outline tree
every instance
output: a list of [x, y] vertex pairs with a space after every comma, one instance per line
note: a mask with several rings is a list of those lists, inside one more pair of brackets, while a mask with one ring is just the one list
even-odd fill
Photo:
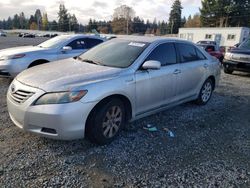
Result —
[[[123, 33], [129, 34], [129, 31], [133, 28], [131, 28], [132, 26], [130, 22], [131, 22], [131, 18], [132, 20], [135, 16], [135, 12], [132, 7], [130, 7], [126, 5], [121, 5], [121, 6], [116, 8], [114, 11], [113, 16], [113, 21], [115, 22], [112, 22], [113, 27], [116, 27], [115, 24], [118, 24], [120, 29], [121, 25], [121, 24], [124, 25], [124, 29]], [[118, 23], [120, 20], [122, 23]]]
[[34, 16], [36, 21], [37, 29], [40, 30], [42, 25], [42, 15], [40, 9], [38, 9], [35, 11], [35, 15]]
[[58, 23], [54, 20], [51, 22], [49, 22], [49, 27], [48, 25], [49, 29], [49, 30], [56, 31], [58, 30]]
[[42, 29], [44, 30], [48, 30], [48, 20], [47, 13], [43, 13], [42, 20]]
[[200, 9], [201, 16], [200, 17], [202, 26], [211, 27], [225, 27], [232, 26], [230, 27], [239, 26], [249, 26], [248, 24], [250, 17], [250, 0], [206, 0], [202, 1], [202, 6]]
[[64, 32], [69, 30], [69, 17], [68, 12], [64, 5], [65, 4], [61, 4], [59, 5], [58, 20], [58, 26], [59, 31], [63, 31]]
[[37, 24], [35, 23], [37, 22], [33, 22], [30, 24], [30, 28], [29, 29], [33, 30], [37, 30], [38, 28]]
[[19, 29], [20, 27], [19, 17], [18, 14], [15, 14], [12, 22], [13, 23], [12, 28], [15, 29]]
[[169, 29], [171, 34], [177, 34], [179, 29], [180, 28], [182, 23], [181, 16], [182, 12], [182, 8], [180, 0], [175, 0], [171, 8], [169, 20]]
[[69, 15], [69, 21], [70, 27], [70, 31], [75, 31], [76, 33], [79, 29], [78, 21], [74, 13], [73, 15]]
[[192, 18], [191, 14], [188, 18], [188, 19], [185, 24], [184, 27], [188, 28], [189, 27], [201, 27], [200, 16], [199, 14], [195, 14]]
[[25, 16], [23, 12], [21, 12], [19, 16], [19, 21], [20, 29], [25, 29], [27, 24], [25, 23], [27, 22]]

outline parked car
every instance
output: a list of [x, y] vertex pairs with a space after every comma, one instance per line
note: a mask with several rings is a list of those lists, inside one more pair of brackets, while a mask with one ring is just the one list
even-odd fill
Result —
[[213, 45], [217, 45], [216, 41], [206, 40], [201, 40], [203, 41], [198, 41], [197, 44], [202, 44]]
[[222, 51], [221, 52], [217, 45], [211, 44], [197, 44], [198, 46], [202, 48], [206, 51], [212, 56], [216, 57], [222, 64], [224, 57], [224, 55]]
[[230, 50], [225, 54], [225, 58], [223, 62], [224, 72], [228, 74], [232, 74], [234, 70], [246, 72], [250, 72], [250, 38], [241, 43], [238, 48], [234, 48]]
[[95, 36], [83, 35], [63, 35], [56, 37], [46, 41], [36, 46], [25, 46], [6, 49], [0, 51], [0, 76], [9, 77], [15, 77], [17, 74], [26, 69], [34, 66], [50, 62], [62, 59], [76, 57], [83, 53], [94, 46], [104, 41], [104, 39]]
[[35, 34], [30, 33], [26, 33], [21, 36], [24, 38], [35, 38], [36, 37]]
[[20, 37], [24, 37], [22, 36], [28, 33], [18, 33], [19, 34], [16, 36]]
[[5, 32], [1, 31], [0, 32], [0, 38], [2, 36], [3, 37], [7, 37], [7, 34]]
[[208, 102], [219, 79], [220, 71], [220, 66], [218, 61], [190, 42], [170, 38], [136, 37], [126, 37], [119, 39], [113, 39], [99, 45], [81, 55], [76, 59], [68, 59], [45, 65], [38, 66], [27, 70], [18, 75], [10, 85], [7, 96], [8, 111], [13, 122], [21, 129], [49, 138], [70, 140], [86, 137], [99, 144], [108, 144], [116, 137], [127, 121], [132, 121], [185, 102], [195, 100], [197, 104], [204, 105]]

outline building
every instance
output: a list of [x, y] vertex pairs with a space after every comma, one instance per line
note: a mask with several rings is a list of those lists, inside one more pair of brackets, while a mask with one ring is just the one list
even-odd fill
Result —
[[179, 34], [178, 34], [180, 38], [189, 40], [195, 43], [202, 40], [209, 40], [216, 41], [219, 46], [223, 46], [227, 47], [234, 46], [235, 44], [243, 42], [246, 38], [250, 37], [250, 28], [244, 27], [233, 27], [215, 28], [209, 27], [211, 28], [180, 28], [179, 30]]

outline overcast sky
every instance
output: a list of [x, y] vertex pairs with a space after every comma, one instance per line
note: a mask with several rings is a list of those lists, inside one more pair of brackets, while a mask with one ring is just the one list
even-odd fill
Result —
[[[24, 12], [26, 17], [28, 17], [32, 14], [34, 14], [35, 10], [39, 8], [43, 12], [47, 12], [50, 22], [54, 19], [57, 20], [57, 14], [59, 7], [59, 3], [64, 3], [66, 7], [71, 14], [75, 14], [77, 18], [80, 23], [86, 24], [91, 17], [97, 20], [109, 20], [112, 18], [113, 10], [117, 7], [121, 5], [125, 4], [132, 7], [136, 11], [136, 15], [139, 16], [145, 20], [148, 19], [152, 21], [155, 17], [158, 20], [168, 20], [168, 18], [171, 6], [174, 0], [108, 0], [56, 0], [0, 0], [0, 19], [7, 18], [10, 16], [13, 17], [13, 15], [17, 13]], [[187, 17], [188, 15], [192, 14], [199, 12], [199, 8], [201, 4], [201, 0], [181, 0], [183, 8], [183, 15]]]

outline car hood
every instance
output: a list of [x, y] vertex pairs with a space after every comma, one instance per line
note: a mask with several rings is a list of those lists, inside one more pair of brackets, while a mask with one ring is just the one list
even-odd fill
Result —
[[18, 54], [23, 53], [25, 53], [37, 51], [43, 51], [44, 49], [37, 46], [23, 46], [21, 47], [8, 48], [6, 49], [0, 50], [0, 56], [6, 56]]
[[231, 52], [229, 53], [242, 54], [250, 55], [250, 49], [249, 49], [235, 48], [229, 51]]
[[102, 81], [106, 80], [111, 79], [119, 75], [122, 70], [121, 68], [115, 68], [103, 66], [82, 62], [78, 60], [71, 59], [67, 59], [47, 64], [40, 65], [26, 70], [19, 74], [16, 78], [19, 82], [29, 86], [38, 88], [43, 90], [47, 92], [58, 91], [62, 91], [71, 90], [88, 84]]

